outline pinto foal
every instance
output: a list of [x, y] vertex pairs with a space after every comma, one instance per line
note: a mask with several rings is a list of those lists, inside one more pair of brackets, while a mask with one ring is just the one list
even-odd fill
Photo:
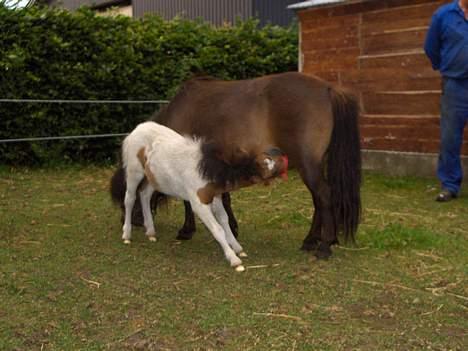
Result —
[[122, 150], [123, 167], [126, 175], [125, 214], [122, 239], [129, 245], [131, 237], [131, 213], [139, 190], [146, 234], [151, 241], [157, 241], [150, 205], [151, 196], [155, 191], [190, 202], [193, 209], [221, 246], [226, 257], [232, 267], [236, 267], [236, 271], [243, 271], [242, 261], [238, 256], [243, 257], [247, 256], [231, 231], [226, 213], [221, 200], [221, 194], [262, 182], [267, 183], [276, 176], [287, 176], [287, 158], [278, 148], [272, 148], [250, 155], [240, 151], [232, 152], [228, 157], [212, 143], [190, 137], [185, 137], [166, 127], [154, 122], [145, 122], [137, 126], [124, 140]]

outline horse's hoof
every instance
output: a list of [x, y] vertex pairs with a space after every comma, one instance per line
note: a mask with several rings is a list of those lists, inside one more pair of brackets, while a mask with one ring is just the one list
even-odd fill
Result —
[[124, 239], [124, 244], [128, 245], [132, 243], [131, 242], [129, 239]]
[[331, 256], [331, 254], [323, 253], [318, 251], [313, 255], [319, 260], [328, 260]]
[[[140, 227], [144, 226], [144, 218], [142, 212], [140, 208], [135, 207], [133, 213], [132, 211], [131, 221], [132, 225]], [[125, 211], [124, 207], [123, 210], [124, 211]], [[134, 205], [137, 206], [139, 205]]]
[[148, 237], [149, 241], [154, 242], [158, 241], [157, 240], [156, 236], [150, 236]]
[[313, 241], [315, 242], [303, 242], [303, 245], [301, 246], [301, 250], [306, 251], [312, 251], [316, 250], [319, 246], [319, 242], [317, 241]]
[[243, 251], [238, 254], [239, 257], [243, 257], [244, 258], [249, 256], [244, 252]]
[[131, 222], [133, 226], [142, 227], [144, 226], [144, 220], [142, 216], [143, 215], [136, 215], [138, 216], [133, 215], [131, 221]]
[[183, 229], [180, 229], [176, 238], [178, 240], [191, 240], [194, 234], [194, 232], [190, 231], [190, 232]]
[[235, 267], [236, 272], [241, 272], [245, 271], [245, 267], [242, 265], [238, 265], [240, 266]]
[[322, 243], [319, 247], [315, 254], [315, 255], [319, 260], [322, 259], [326, 260], [331, 257], [332, 253], [332, 252], [329, 246], [325, 245]]

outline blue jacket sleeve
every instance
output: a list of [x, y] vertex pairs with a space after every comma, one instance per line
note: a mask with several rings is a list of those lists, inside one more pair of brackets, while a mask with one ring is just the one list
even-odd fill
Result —
[[441, 44], [440, 46], [441, 28], [440, 18], [437, 13], [433, 15], [431, 23], [427, 33], [424, 48], [426, 54], [429, 58], [432, 64], [432, 67], [437, 71], [440, 67], [440, 58]]

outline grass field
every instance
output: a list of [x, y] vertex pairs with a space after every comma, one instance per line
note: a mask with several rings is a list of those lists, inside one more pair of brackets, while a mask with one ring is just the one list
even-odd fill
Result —
[[292, 173], [289, 182], [245, 189], [233, 195], [233, 206], [240, 225], [240, 240], [249, 256], [244, 262], [248, 270], [237, 274], [226, 262], [218, 245], [200, 224], [193, 240], [180, 243], [174, 239], [183, 219], [182, 203], [174, 201], [160, 211], [156, 221], [159, 239], [156, 243], [147, 242], [141, 229], [135, 230], [132, 246], [122, 245], [119, 210], [111, 204], [107, 189], [112, 169], [91, 167], [38, 170], [0, 169], [0, 350], [468, 350], [468, 191], [454, 202], [442, 204], [433, 201], [437, 191], [434, 179], [395, 178], [366, 174], [363, 189], [363, 218], [355, 246], [337, 247], [329, 261], [315, 261], [312, 255], [298, 250], [308, 229], [311, 212], [310, 196], [296, 174]]

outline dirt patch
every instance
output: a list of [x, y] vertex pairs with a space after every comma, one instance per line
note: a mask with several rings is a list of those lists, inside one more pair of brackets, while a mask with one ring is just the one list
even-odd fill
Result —
[[378, 330], [392, 330], [397, 329], [399, 325], [395, 303], [396, 299], [395, 294], [389, 291], [387, 291], [379, 294], [371, 300], [361, 301], [357, 303], [350, 305], [349, 310], [352, 318], [362, 321], [367, 324], [370, 328]]
[[128, 337], [127, 339], [120, 343], [121, 350], [144, 351], [171, 351], [175, 349], [165, 342], [156, 340], [154, 338], [146, 336], [144, 332], [140, 331]]

